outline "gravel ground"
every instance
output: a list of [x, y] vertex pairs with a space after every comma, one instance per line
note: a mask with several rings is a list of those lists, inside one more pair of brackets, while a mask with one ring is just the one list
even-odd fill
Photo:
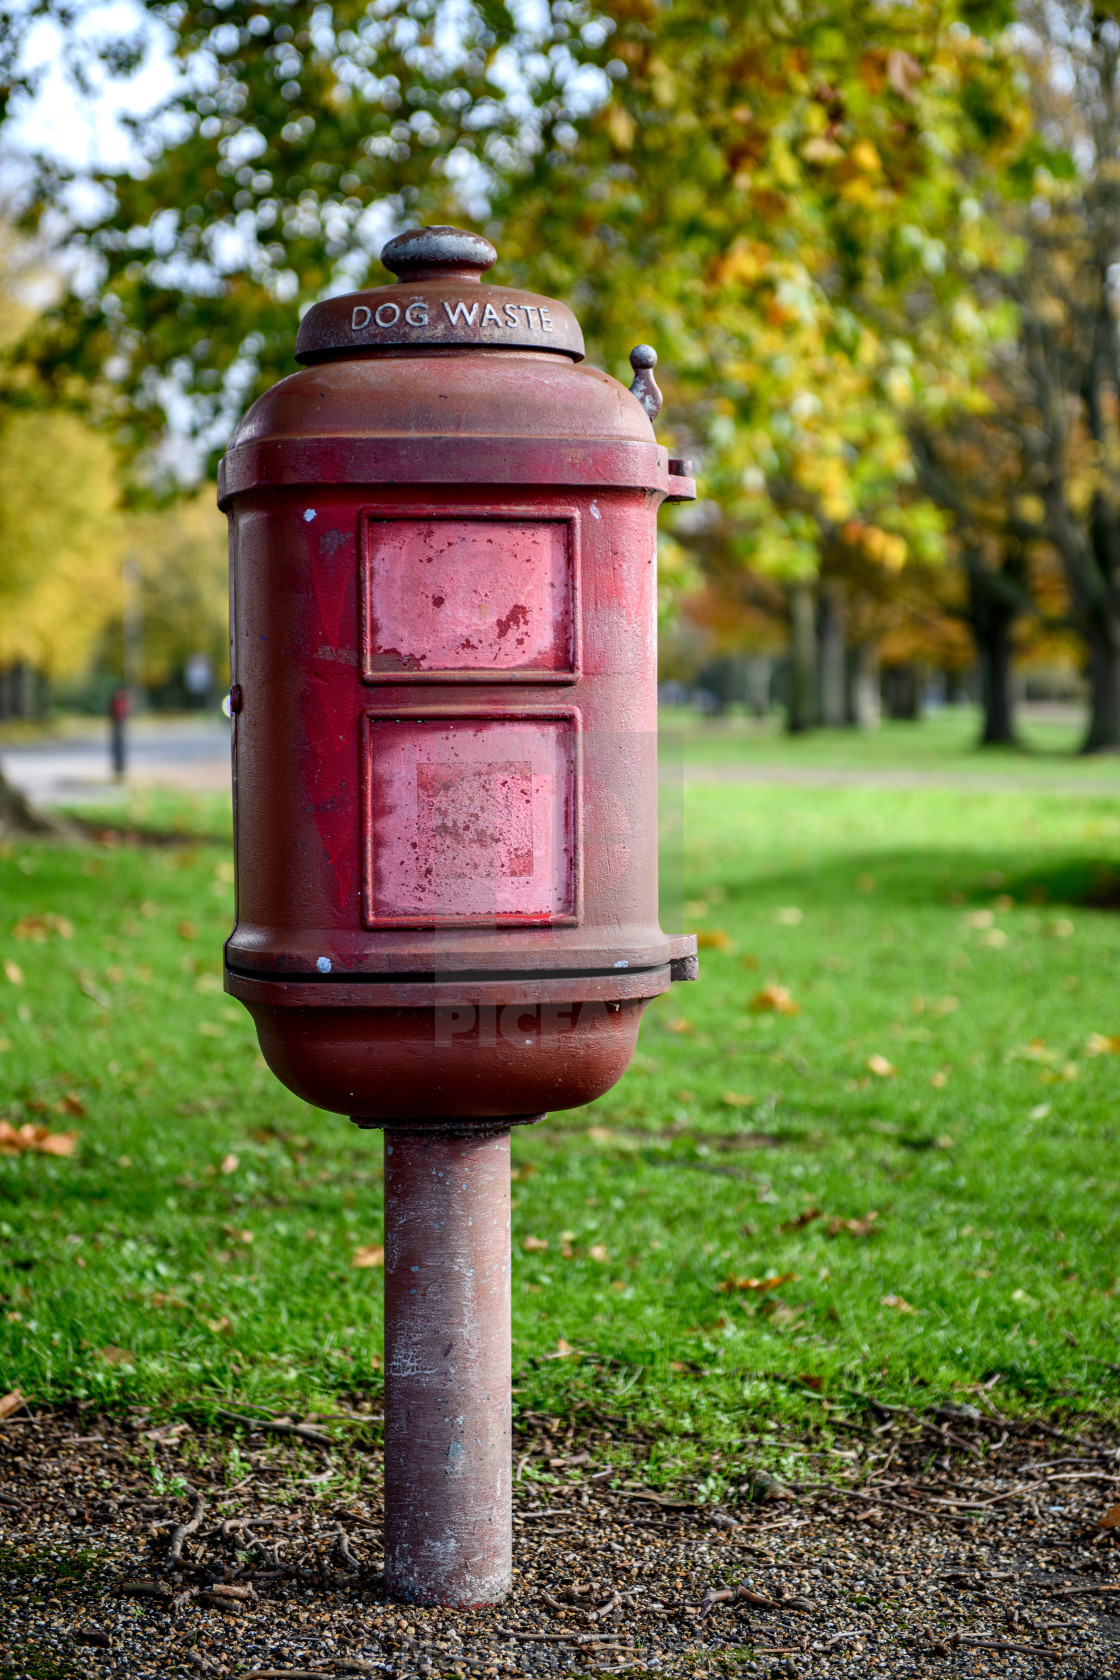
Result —
[[68, 1680], [72, 1677], [379, 1675], [407, 1676], [608, 1674], [804, 1676], [1049, 1676], [1094, 1680], [1120, 1673], [1120, 1529], [1098, 1525], [1120, 1498], [1120, 1437], [1114, 1424], [1020, 1424], [962, 1409], [921, 1416], [870, 1409], [832, 1417], [832, 1434], [799, 1442], [806, 1478], [783, 1489], [752, 1465], [750, 1448], [724, 1505], [697, 1504], [695, 1481], [670, 1492], [642, 1485], [643, 1433], [586, 1406], [573, 1420], [523, 1414], [516, 1449], [515, 1592], [500, 1608], [459, 1612], [396, 1605], [381, 1590], [379, 1421], [360, 1406], [330, 1419], [274, 1420], [272, 1429], [153, 1423], [143, 1410], [104, 1417], [89, 1407], [15, 1414], [0, 1425], [0, 1680]]

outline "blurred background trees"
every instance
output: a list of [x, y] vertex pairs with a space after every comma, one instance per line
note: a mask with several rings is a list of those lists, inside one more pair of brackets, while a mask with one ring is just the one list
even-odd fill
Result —
[[[121, 667], [121, 566], [131, 566], [144, 620], [144, 682], [170, 701], [185, 699], [188, 663], [224, 681], [222, 544], [204, 486], [239, 411], [287, 370], [298, 312], [318, 295], [386, 281], [375, 252], [400, 225], [447, 219], [483, 228], [501, 250], [495, 277], [568, 298], [582, 317], [592, 357], [629, 382], [628, 348], [647, 339], [662, 353], [664, 441], [698, 463], [703, 501], [676, 512], [664, 542], [661, 595], [666, 676], [721, 707], [785, 701], [790, 727], [874, 725], [881, 701], [897, 716], [916, 715], [931, 672], [952, 693], [979, 676], [986, 743], [1014, 743], [1015, 664], [1027, 655], [1083, 664], [1093, 700], [1087, 748], [1120, 745], [1120, 503], [1115, 311], [1118, 28], [1108, 7], [995, 0], [785, 0], [785, 4], [554, 0], [537, 8], [437, 0], [234, 0], [140, 7], [135, 31], [109, 43], [62, 37], [78, 85], [93, 57], [125, 76], [143, 54], [143, 23], [165, 28], [178, 81], [166, 105], [134, 125], [131, 167], [101, 172], [42, 158], [23, 170], [22, 224], [56, 280], [55, 297], [22, 318], [5, 352], [8, 384], [36, 425], [77, 426], [91, 449], [112, 449], [113, 561], [77, 616], [63, 655], [31, 643], [0, 658], [72, 674], [92, 659], [108, 682]], [[0, 8], [10, 111], [32, 92], [24, 37], [36, 11]]]

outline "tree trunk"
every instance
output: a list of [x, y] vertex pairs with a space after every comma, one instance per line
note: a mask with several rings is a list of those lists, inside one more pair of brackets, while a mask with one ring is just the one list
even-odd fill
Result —
[[816, 719], [816, 663], [817, 647], [815, 606], [813, 593], [809, 585], [798, 585], [793, 589], [790, 602], [791, 646], [790, 692], [787, 725], [790, 733], [809, 731]]
[[44, 835], [61, 833], [60, 825], [51, 818], [40, 812], [29, 802], [24, 794], [10, 783], [0, 770], [0, 835]]
[[878, 648], [874, 642], [866, 641], [850, 650], [849, 666], [848, 723], [862, 731], [878, 730], [881, 722], [881, 702]]
[[847, 592], [845, 583], [839, 579], [832, 579], [822, 584], [820, 594], [819, 650], [820, 688], [820, 722], [826, 728], [842, 728], [847, 724], [846, 689]]
[[988, 567], [977, 553], [966, 553], [964, 559], [969, 589], [968, 623], [976, 651], [979, 670], [983, 724], [979, 745], [1012, 746], [1017, 744], [1014, 720], [1013, 663], [1013, 630], [1021, 609], [1021, 582], [1018, 556], [1014, 556], [999, 570]]
[[1120, 748], [1120, 620], [1116, 613], [1106, 611], [1085, 616], [1084, 633], [1089, 655], [1088, 666], [1091, 694], [1089, 727], [1081, 749], [1083, 754]]

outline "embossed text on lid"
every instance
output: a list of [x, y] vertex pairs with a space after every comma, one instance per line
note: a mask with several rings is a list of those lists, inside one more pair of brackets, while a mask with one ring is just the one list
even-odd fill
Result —
[[312, 307], [301, 322], [295, 349], [296, 360], [307, 363], [370, 350], [422, 346], [551, 351], [582, 361], [585, 352], [579, 323], [565, 304], [526, 291], [480, 284], [482, 272], [497, 259], [493, 246], [481, 236], [451, 226], [414, 229], [388, 242], [381, 259], [398, 277], [398, 283], [325, 300]]

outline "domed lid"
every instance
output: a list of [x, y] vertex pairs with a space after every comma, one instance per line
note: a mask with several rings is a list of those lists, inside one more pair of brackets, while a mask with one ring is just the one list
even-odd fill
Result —
[[322, 301], [309, 309], [300, 326], [295, 349], [296, 360], [311, 363], [369, 350], [418, 346], [552, 351], [582, 361], [585, 346], [579, 323], [566, 305], [529, 292], [481, 284], [481, 276], [498, 258], [494, 247], [483, 237], [454, 227], [438, 226], [411, 230], [390, 240], [381, 252], [382, 264], [397, 276], [397, 284], [354, 292]]

